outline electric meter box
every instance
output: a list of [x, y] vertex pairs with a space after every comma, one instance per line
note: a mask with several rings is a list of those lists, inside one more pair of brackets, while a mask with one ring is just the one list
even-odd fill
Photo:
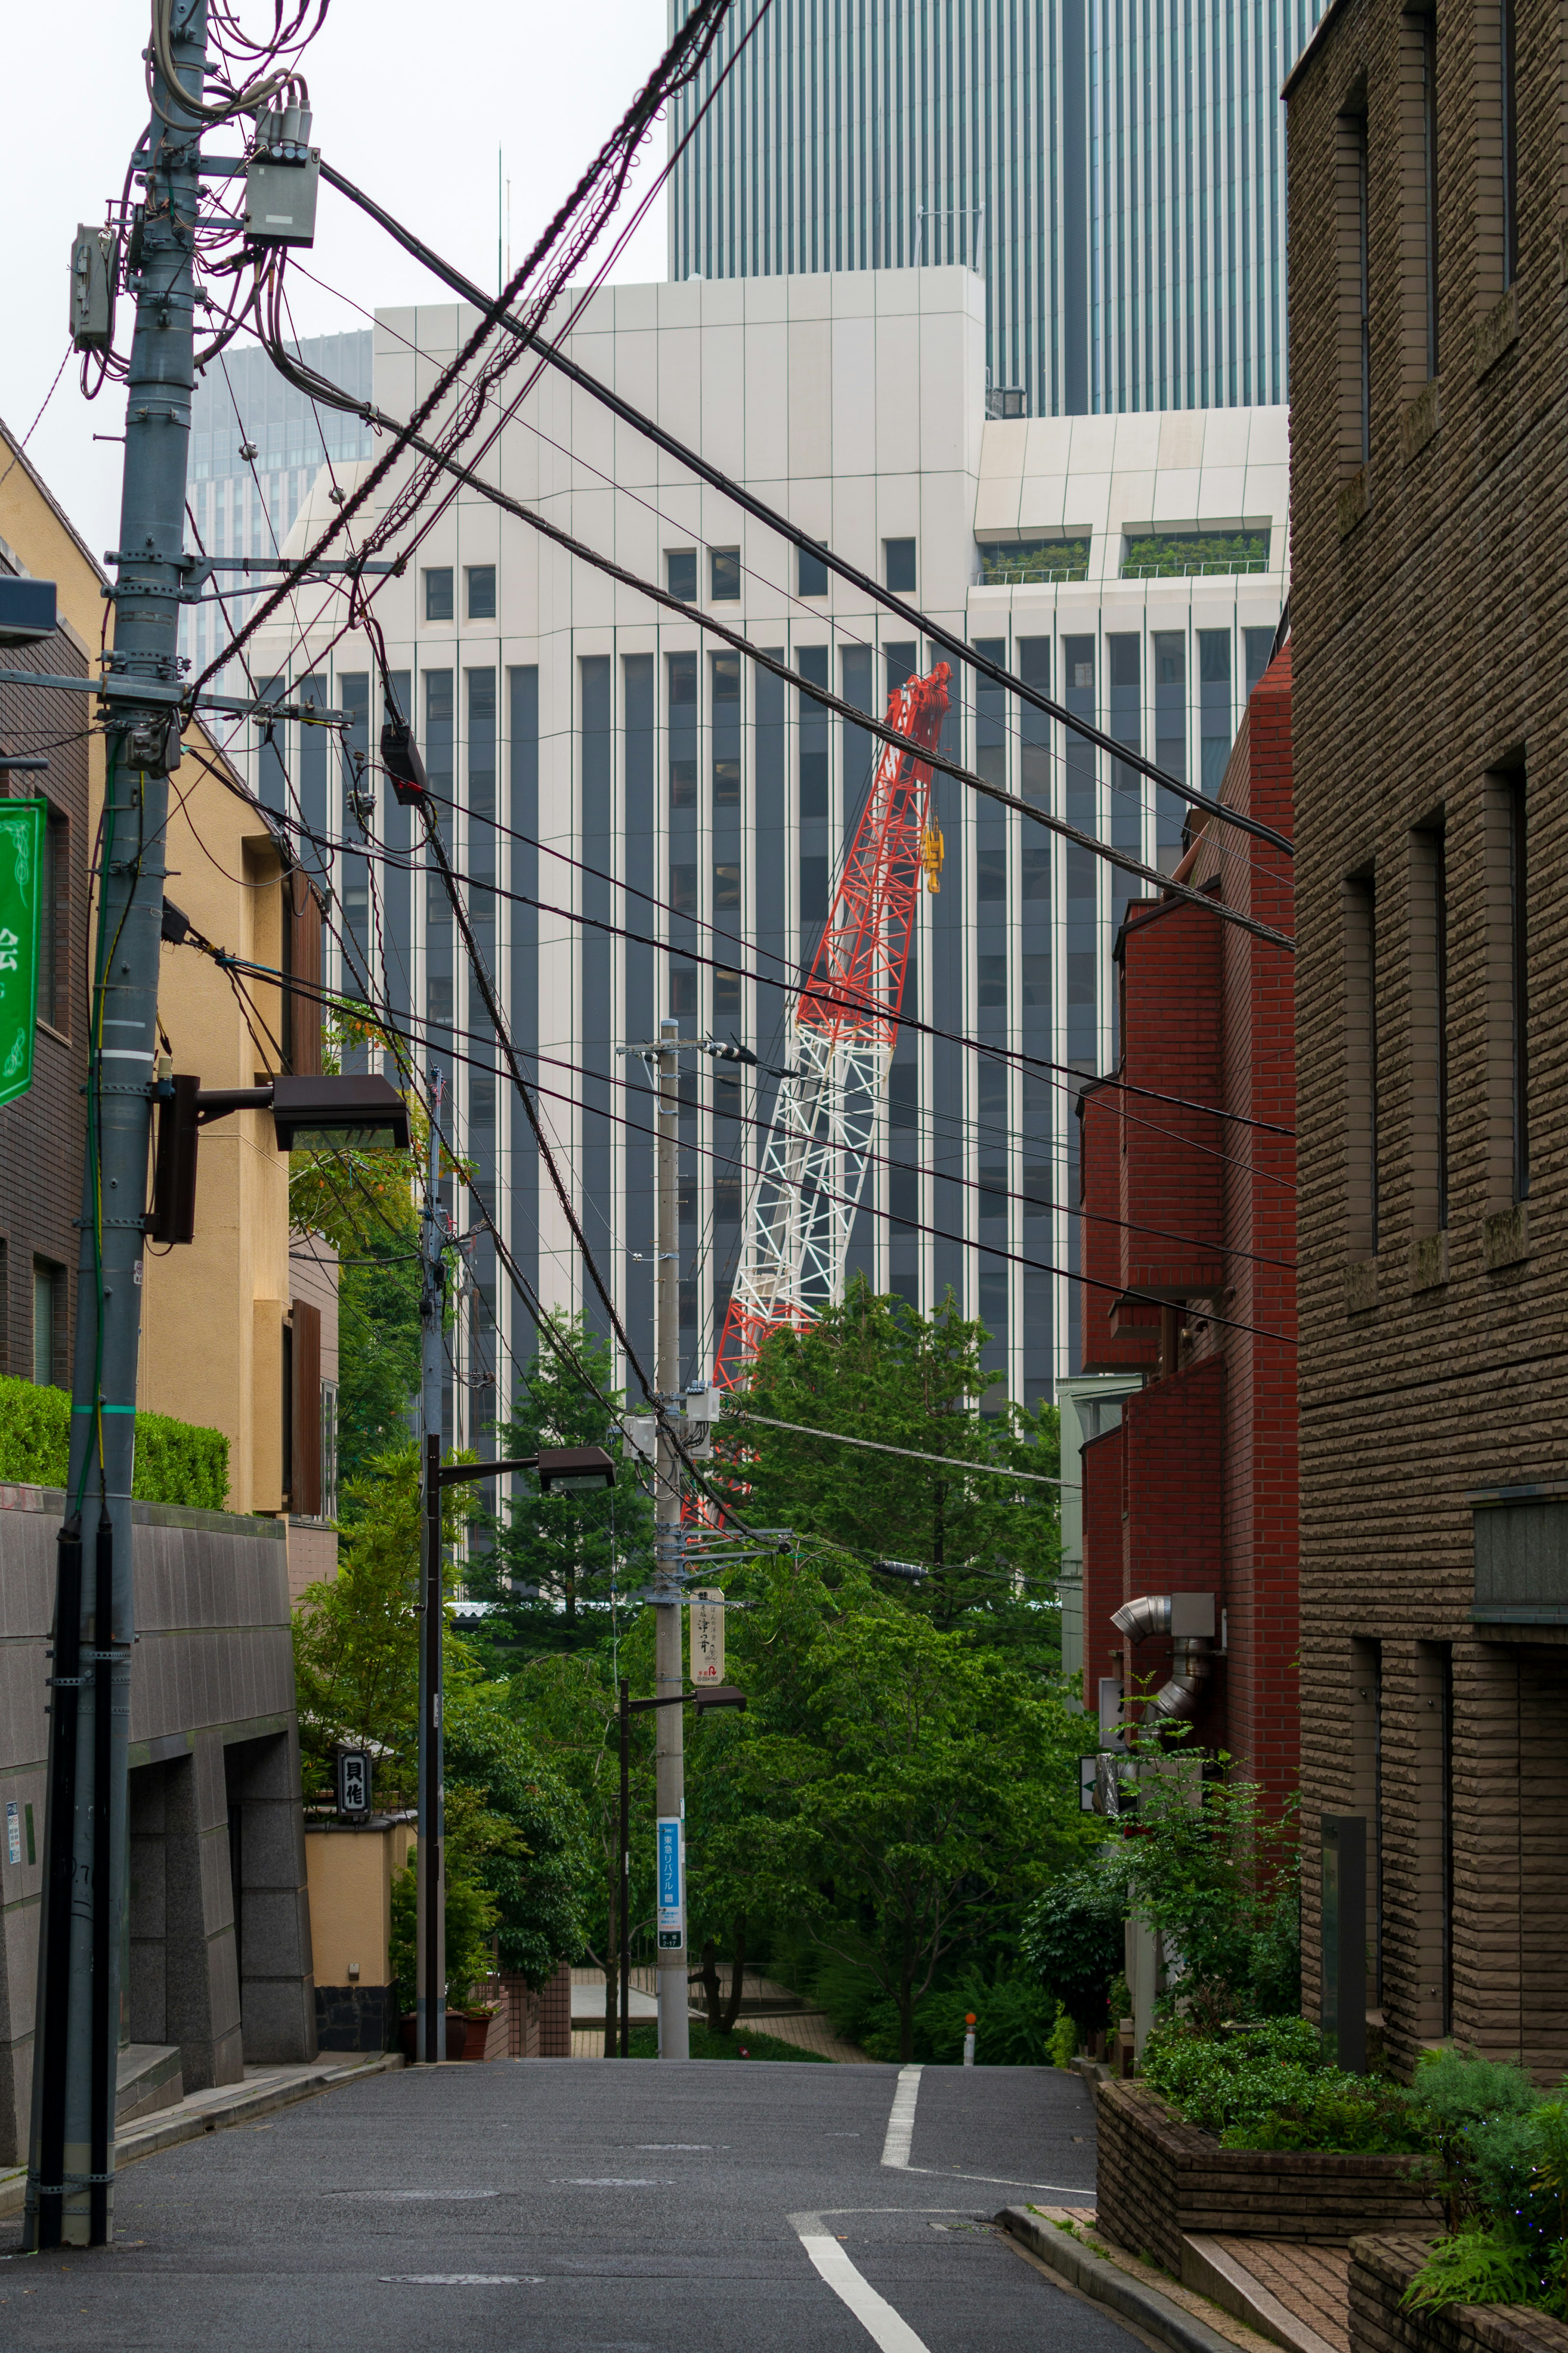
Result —
[[300, 162], [279, 161], [254, 155], [247, 164], [245, 225], [248, 242], [261, 246], [309, 247], [313, 244], [319, 172], [319, 150], [310, 149]]

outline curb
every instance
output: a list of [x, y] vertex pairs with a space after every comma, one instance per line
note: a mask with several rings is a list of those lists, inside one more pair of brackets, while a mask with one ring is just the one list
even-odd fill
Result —
[[[234, 2098], [192, 2110], [165, 2112], [159, 2119], [116, 2140], [116, 2172], [129, 2163], [216, 2131], [266, 2114], [345, 2084], [405, 2068], [402, 2053], [388, 2053], [361, 2063], [330, 2068], [280, 2084], [258, 2085], [250, 2093], [237, 2085]], [[26, 2204], [26, 2171], [23, 2168], [0, 2179], [0, 2216], [20, 2211]]]
[[1005, 2207], [995, 2218], [998, 2223], [1079, 2292], [1135, 2324], [1176, 2353], [1237, 2353], [1237, 2348], [1219, 2333], [1110, 2262], [1095, 2255], [1069, 2231], [1059, 2229], [1022, 2207]]

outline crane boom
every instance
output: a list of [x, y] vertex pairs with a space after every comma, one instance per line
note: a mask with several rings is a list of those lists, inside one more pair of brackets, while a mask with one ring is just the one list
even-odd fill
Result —
[[803, 1325], [843, 1293], [846, 1261], [879, 1107], [887, 1091], [922, 870], [935, 891], [942, 849], [930, 817], [931, 770], [920, 753], [936, 747], [948, 706], [949, 666], [938, 663], [927, 676], [911, 679], [889, 695], [887, 722], [908, 738], [908, 749], [882, 744], [869, 795], [851, 844], [812, 966], [789, 1017], [790, 1071], [781, 1083], [770, 1132], [748, 1206], [742, 1260], [717, 1350], [715, 1382], [734, 1388], [770, 1330], [785, 1324]]

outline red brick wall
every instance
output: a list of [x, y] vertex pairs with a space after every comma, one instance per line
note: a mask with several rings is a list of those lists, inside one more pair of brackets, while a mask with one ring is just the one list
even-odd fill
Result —
[[1189, 902], [1167, 901], [1130, 905], [1121, 935], [1124, 1090], [1117, 1094], [1121, 1133], [1120, 1201], [1121, 1271], [1124, 1287], [1178, 1300], [1223, 1287], [1221, 1124], [1207, 1108], [1219, 1099], [1222, 1034], [1221, 923]]
[[[1298, 1770], [1298, 1571], [1293, 968], [1288, 953], [1182, 902], [1135, 902], [1122, 932], [1124, 1079], [1202, 1107], [1193, 1111], [1107, 1086], [1087, 1099], [1083, 1152], [1084, 1269], [1099, 1274], [1106, 1260], [1106, 1218], [1121, 1219], [1114, 1257], [1122, 1282], [1179, 1302], [1176, 1366], [1128, 1401], [1115, 1461], [1125, 1484], [1125, 1519], [1109, 1509], [1109, 1439], [1084, 1451], [1085, 1699], [1093, 1702], [1096, 1679], [1123, 1663], [1141, 1684], [1168, 1672], [1169, 1642], [1145, 1641], [1123, 1662], [1108, 1611], [1136, 1593], [1215, 1591], [1228, 1641], [1201, 1704], [1196, 1736], [1205, 1746], [1227, 1748], [1279, 1805], [1294, 1788]], [[1290, 660], [1288, 647], [1258, 684], [1227, 768], [1221, 797], [1289, 837], [1291, 825]], [[1294, 930], [1289, 859], [1255, 838], [1211, 823], [1201, 836], [1190, 881], [1288, 934]], [[1085, 1370], [1155, 1366], [1152, 1333], [1120, 1330], [1128, 1315], [1157, 1313], [1084, 1289]], [[1173, 1240], [1130, 1230], [1161, 1227]]]
[[[1090, 1373], [1152, 1368], [1157, 1346], [1157, 1330], [1142, 1329], [1124, 1316], [1112, 1320], [1123, 1282], [1120, 1194], [1121, 1122], [1119, 1092], [1098, 1084], [1084, 1091], [1079, 1103], [1080, 1132], [1081, 1280], [1079, 1287], [1082, 1370]], [[1143, 1323], [1157, 1322], [1158, 1309], [1135, 1308], [1132, 1314]]]

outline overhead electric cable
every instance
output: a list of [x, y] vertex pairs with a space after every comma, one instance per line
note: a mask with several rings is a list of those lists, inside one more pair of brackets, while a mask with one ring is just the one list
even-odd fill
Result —
[[738, 483], [570, 359], [537, 328], [510, 315], [510, 295], [491, 299], [323, 158], [320, 174], [479, 312], [487, 324], [500, 327], [710, 487], [928, 638], [930, 642], [1153, 783], [1214, 817], [1265, 840], [1289, 857], [1294, 854], [1290, 839], [1245, 813], [1230, 809], [1069, 711], [866, 575]]
[[1046, 1484], [1072, 1493], [1081, 1492], [1077, 1484], [1047, 1474], [1016, 1470], [1001, 1464], [989, 1464], [909, 1449], [807, 1425], [801, 1425], [758, 1414], [732, 1393], [724, 1399], [724, 1418], [734, 1417], [764, 1427], [940, 1465], [954, 1471], [982, 1472], [1000, 1477]]

